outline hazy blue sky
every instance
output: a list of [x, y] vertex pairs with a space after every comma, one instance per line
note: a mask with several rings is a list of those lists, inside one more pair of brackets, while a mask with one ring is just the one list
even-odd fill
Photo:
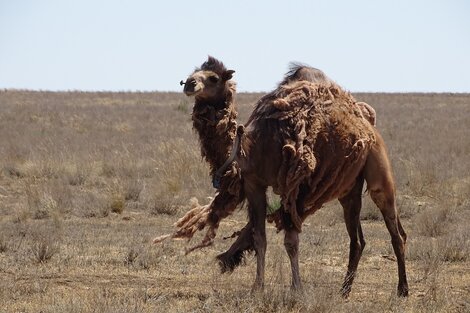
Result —
[[332, 78], [351, 91], [429, 91], [470, 92], [470, 1], [462, 0], [335, 1], [227, 1], [183, 0], [161, 1], [111, 1], [89, 0], [66, 1], [0, 0], [0, 88], [109, 90], [181, 90], [178, 82], [183, 79], [210, 54], [222, 60], [230, 68], [236, 70], [235, 78], [240, 91], [269, 91], [281, 79], [290, 61], [300, 61], [322, 69]]

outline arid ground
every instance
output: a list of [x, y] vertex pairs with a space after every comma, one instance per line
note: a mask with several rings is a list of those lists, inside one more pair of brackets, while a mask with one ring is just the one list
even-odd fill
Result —
[[[2, 90], [0, 96], [0, 312], [351, 312], [470, 312], [470, 94], [355, 94], [357, 100], [369, 102], [376, 110], [379, 128], [388, 146], [397, 183], [400, 214], [408, 235], [407, 261], [410, 295], [407, 299], [396, 298], [397, 268], [388, 233], [378, 210], [364, 193], [362, 223], [367, 243], [350, 298], [344, 301], [339, 294], [348, 259], [349, 241], [343, 220], [341, 208], [337, 202], [330, 203], [308, 219], [301, 235], [300, 267], [304, 289], [302, 293], [290, 293], [290, 269], [281, 236], [268, 224], [267, 283], [264, 293], [250, 293], [256, 264], [253, 256], [248, 256], [245, 264], [230, 275], [221, 275], [214, 257], [228, 247], [233, 239], [222, 240], [246, 224], [246, 209], [242, 208], [223, 222], [214, 246], [184, 256], [185, 241], [167, 242], [159, 246], [151, 245], [152, 238], [171, 231], [173, 222], [187, 210], [192, 196], [204, 204], [213, 193], [207, 166], [200, 156], [198, 142], [190, 121], [191, 101], [179, 93], [98, 93], [66, 92], [62, 93]], [[239, 94], [239, 121], [245, 121], [260, 94]], [[270, 203], [274, 208], [278, 200], [271, 194]]]

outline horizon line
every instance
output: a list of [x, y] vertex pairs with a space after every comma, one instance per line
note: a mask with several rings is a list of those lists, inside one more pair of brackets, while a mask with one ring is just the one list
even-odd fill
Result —
[[[31, 88], [0, 88], [0, 92], [27, 92], [38, 93], [42, 92], [51, 93], [133, 93], [137, 94], [142, 93], [179, 93], [183, 94], [183, 91], [165, 90], [141, 90], [137, 89], [119, 90], [109, 90], [104, 89], [100, 90], [96, 89], [95, 90], [87, 89], [45, 89], [37, 88], [39, 89]], [[402, 91], [355, 91], [344, 89], [351, 93], [385, 94], [464, 94], [470, 94], [470, 91]], [[272, 91], [237, 91], [237, 93], [242, 94], [266, 94]]]

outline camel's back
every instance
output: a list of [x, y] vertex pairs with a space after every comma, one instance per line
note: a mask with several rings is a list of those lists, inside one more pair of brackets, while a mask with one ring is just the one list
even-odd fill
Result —
[[353, 97], [333, 82], [315, 83], [304, 81], [295, 81], [285, 85], [281, 85], [274, 91], [262, 98], [257, 104], [247, 124], [247, 129], [265, 140], [272, 140], [273, 145], [279, 147], [277, 152], [272, 152], [279, 158], [276, 185], [285, 209], [290, 210], [294, 223], [299, 225], [308, 212], [297, 212], [295, 204], [300, 185], [307, 185], [311, 192], [306, 199], [306, 206], [313, 211], [324, 203], [342, 195], [350, 189], [359, 171], [363, 166], [369, 149], [375, 140], [375, 130], [363, 116]]

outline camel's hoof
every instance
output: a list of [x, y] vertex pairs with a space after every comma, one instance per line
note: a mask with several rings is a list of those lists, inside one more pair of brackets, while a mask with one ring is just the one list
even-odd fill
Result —
[[291, 295], [295, 297], [301, 297], [305, 295], [305, 288], [304, 290], [303, 285], [299, 284], [301, 285], [291, 285], [290, 290]]
[[216, 258], [218, 261], [219, 266], [221, 271], [221, 273], [229, 273], [233, 272], [235, 268], [239, 266], [244, 264], [244, 255], [243, 251], [237, 251], [237, 252], [229, 254], [226, 252], [219, 254]]
[[343, 299], [348, 299], [351, 291], [351, 286], [344, 286], [342, 287], [340, 292]]
[[397, 295], [400, 297], [408, 297], [409, 292], [408, 288], [409, 287], [405, 285], [403, 286], [399, 286], [397, 290]]
[[253, 294], [258, 294], [263, 292], [264, 288], [264, 283], [255, 282], [252, 287], [251, 292]]
[[220, 254], [216, 257], [217, 261], [218, 264], [221, 272], [223, 274], [227, 272], [231, 272], [233, 269], [231, 269], [231, 268], [226, 260], [225, 256], [225, 252], [224, 254]]

